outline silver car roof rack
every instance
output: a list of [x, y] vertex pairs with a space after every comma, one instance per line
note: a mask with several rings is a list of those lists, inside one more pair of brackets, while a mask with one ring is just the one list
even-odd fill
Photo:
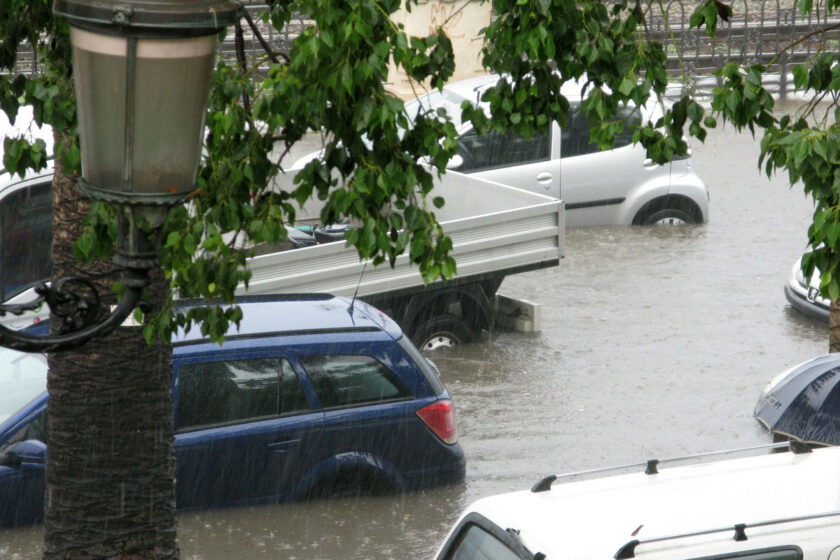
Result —
[[669, 540], [699, 536], [722, 532], [734, 531], [733, 541], [744, 541], [748, 540], [745, 529], [824, 518], [840, 516], [840, 511], [825, 512], [827, 513], [814, 514], [771, 520], [747, 524], [740, 524], [719, 528], [653, 538], [642, 540], [631, 540], [618, 549], [614, 556], [615, 560], [627, 560], [635, 557], [635, 550], [638, 545], [658, 542]]
[[789, 450], [794, 453], [806, 453], [811, 452], [811, 447], [806, 443], [796, 440], [735, 449], [701, 453], [693, 455], [663, 459], [651, 459], [643, 463], [639, 463], [559, 474], [546, 476], [535, 484], [530, 491], [535, 493], [549, 491], [554, 481], [589, 475], [643, 468], [645, 474], [652, 475], [658, 473], [658, 466], [661, 464], [688, 461], [697, 461], [707, 458], [772, 449], [777, 450]]

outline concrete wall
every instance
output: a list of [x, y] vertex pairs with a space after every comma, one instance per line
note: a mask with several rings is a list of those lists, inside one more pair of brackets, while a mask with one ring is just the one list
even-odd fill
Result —
[[[442, 26], [452, 42], [455, 55], [456, 69], [451, 81], [457, 81], [485, 73], [480, 64], [480, 53], [482, 42], [479, 34], [480, 30], [489, 24], [491, 15], [491, 3], [471, 0], [421, 0], [418, 5], [413, 5], [410, 13], [403, 8], [392, 18], [398, 23], [403, 23], [408, 36], [427, 36], [435, 32], [438, 26]], [[391, 72], [388, 86], [392, 92], [405, 99], [424, 92], [424, 86], [416, 84], [413, 91], [410, 81], [406, 75], [394, 68]]]

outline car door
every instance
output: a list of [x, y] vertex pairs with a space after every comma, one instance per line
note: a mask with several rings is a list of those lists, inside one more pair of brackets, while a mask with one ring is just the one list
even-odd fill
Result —
[[[43, 517], [45, 483], [46, 451], [46, 399], [41, 397], [40, 402], [11, 433], [4, 434], [0, 443], [0, 527], [12, 527], [31, 524], [40, 521]], [[42, 453], [29, 457], [25, 460], [14, 460], [11, 453], [17, 446], [34, 441], [40, 442]]]
[[177, 503], [180, 508], [204, 507], [240, 503], [281, 500], [293, 491], [294, 482], [310, 466], [305, 454], [317, 440], [323, 421], [323, 413], [312, 410], [297, 373], [286, 356], [232, 356], [213, 355], [183, 361], [176, 365], [176, 401]]
[[402, 483], [402, 474], [390, 469], [394, 466], [401, 471], [410, 466], [419, 467], [422, 462], [415, 457], [421, 435], [415, 432], [422, 427], [415, 415], [416, 404], [413, 400], [413, 393], [387, 365], [371, 355], [335, 349], [336, 352], [301, 354], [298, 358], [309, 377], [324, 410], [324, 428], [322, 432], [322, 447], [329, 452], [330, 458], [345, 462], [335, 468], [367, 464], [382, 472], [397, 484]]
[[[662, 175], [666, 186], [668, 182], [668, 169], [654, 164], [647, 157], [643, 146], [632, 144], [632, 134], [627, 130], [616, 135], [614, 150], [600, 150], [597, 144], [590, 142], [590, 131], [589, 122], [580, 110], [579, 103], [572, 103], [568, 123], [561, 133], [560, 196], [566, 203], [566, 222], [568, 226], [620, 224], [619, 208], [633, 191], [652, 179]], [[641, 123], [640, 112], [628, 108], [618, 114], [618, 118], [631, 119]]]
[[460, 164], [453, 167], [457, 171], [548, 196], [558, 197], [560, 193], [559, 128], [555, 124], [529, 138], [513, 134], [492, 131], [480, 136], [472, 127], [468, 129], [459, 137], [457, 154], [461, 160]]

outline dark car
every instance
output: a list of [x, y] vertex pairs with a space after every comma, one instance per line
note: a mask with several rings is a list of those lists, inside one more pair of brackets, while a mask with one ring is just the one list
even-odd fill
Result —
[[759, 423], [771, 433], [776, 441], [790, 439], [796, 440], [813, 445], [840, 445], [840, 353], [829, 353], [806, 361], [791, 368], [778, 375], [763, 389], [754, 410], [754, 416]]
[[[365, 303], [326, 295], [311, 295], [251, 298], [239, 301], [245, 315], [237, 332], [229, 332], [223, 347], [202, 338], [197, 329], [175, 339], [173, 389], [176, 423], [177, 507], [185, 509], [281, 501], [359, 492], [406, 491], [463, 480], [466, 462], [457, 440], [453, 404], [433, 364], [423, 357], [392, 320]], [[47, 365], [43, 356], [0, 350], [0, 465], [0, 527], [37, 523], [43, 515]]]

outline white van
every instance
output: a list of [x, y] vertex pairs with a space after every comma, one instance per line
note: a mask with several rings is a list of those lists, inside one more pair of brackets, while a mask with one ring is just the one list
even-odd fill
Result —
[[[653, 461], [619, 469], [638, 469], [628, 474], [603, 476], [608, 470], [548, 476], [529, 490], [483, 498], [468, 507], [438, 552], [437, 560], [590, 560], [625, 559], [762, 560], [840, 560], [840, 447], [814, 449], [795, 443], [791, 445], [793, 452], [770, 453], [766, 450], [786, 443], [752, 449], [762, 454], [734, 459], [726, 453], [726, 459], [681, 466], [667, 466], [671, 461]], [[578, 480], [593, 474], [603, 475], [593, 479]], [[698, 459], [707, 459], [717, 454], [698, 455]]]

